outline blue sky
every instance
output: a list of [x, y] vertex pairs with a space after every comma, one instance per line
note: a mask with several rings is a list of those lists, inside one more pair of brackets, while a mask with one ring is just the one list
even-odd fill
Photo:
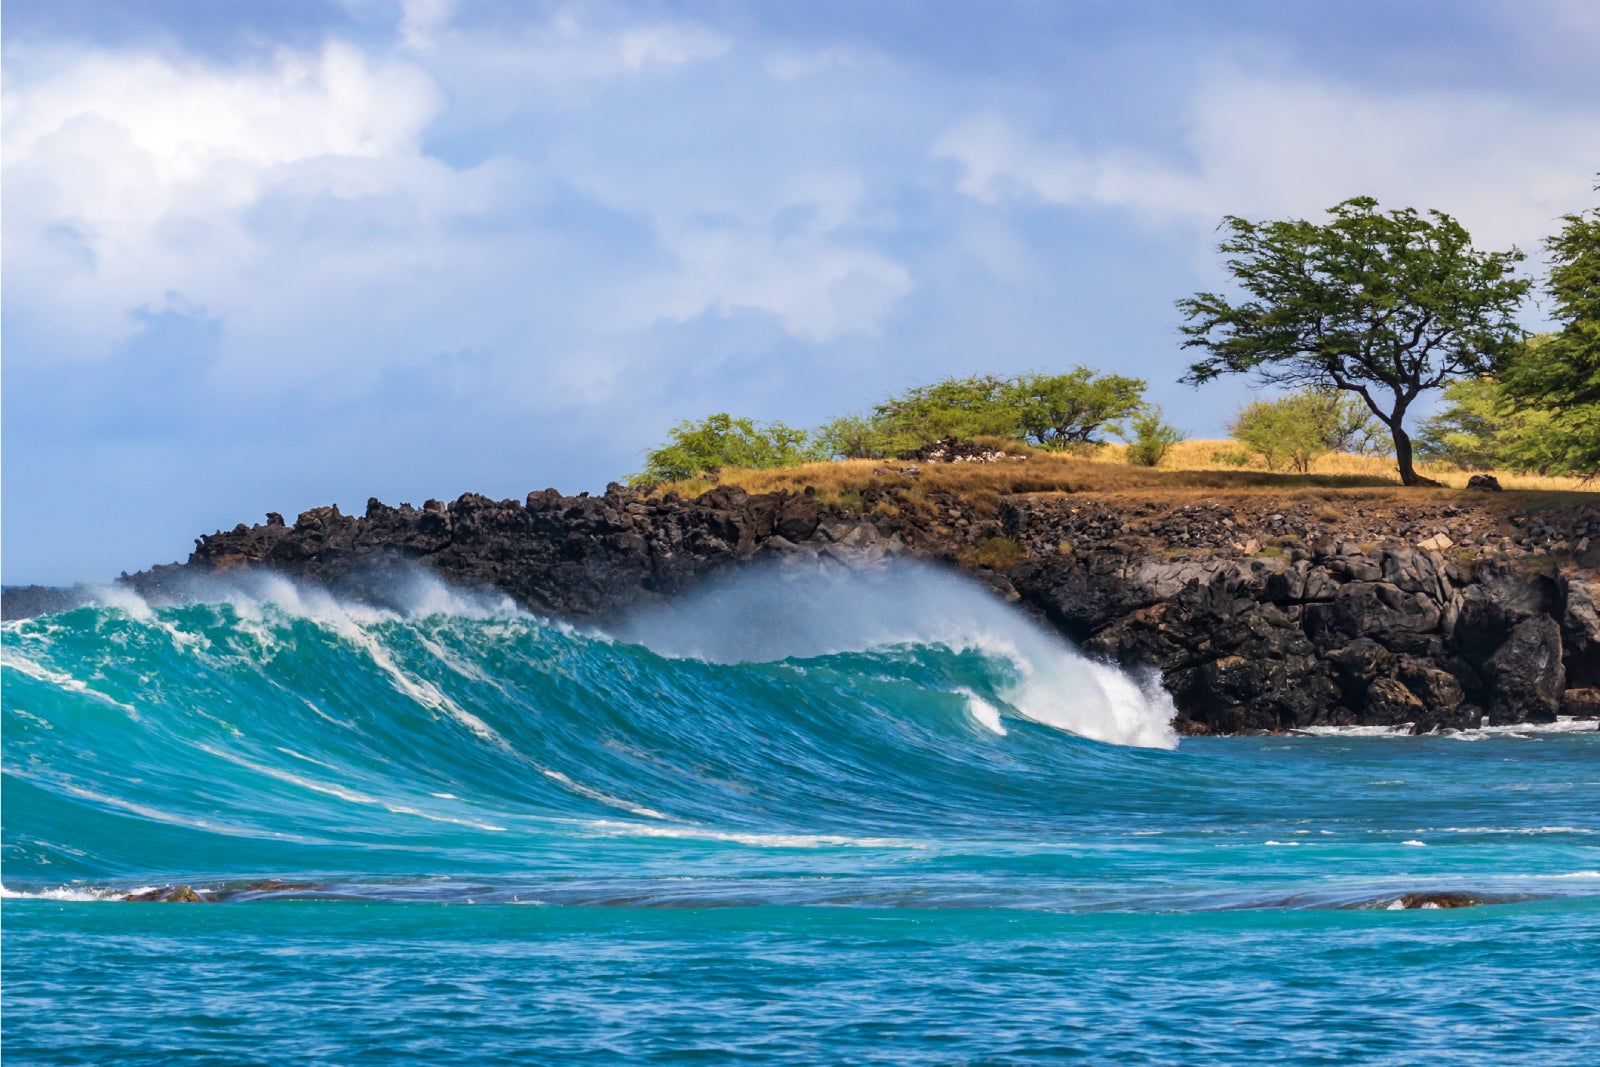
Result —
[[94, 580], [187, 555], [194, 534], [331, 502], [358, 512], [370, 494], [395, 503], [476, 491], [518, 499], [530, 489], [594, 490], [634, 469], [674, 422], [722, 410], [806, 426], [942, 375], [1090, 365], [1146, 377], [1170, 420], [1197, 436], [1213, 436], [1249, 392], [1242, 382], [1183, 388], [1174, 299], [1223, 282], [1213, 248], [1219, 216], [1310, 216], [1351, 194], [1452, 212], [1484, 247], [1534, 249], [1562, 213], [1590, 206], [1600, 138], [1600, 5], [1574, 2], [988, 2], [535, 4], [502, 0], [280, 0], [270, 3], [7, 0], [3, 26], [3, 541], [4, 582]]

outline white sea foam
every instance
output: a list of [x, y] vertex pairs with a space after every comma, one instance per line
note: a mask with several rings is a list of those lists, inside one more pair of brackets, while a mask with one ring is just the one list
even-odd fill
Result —
[[560, 783], [571, 791], [613, 807], [644, 817], [663, 820], [669, 817], [655, 810], [640, 806], [628, 801], [613, 797], [591, 787], [575, 781], [561, 772], [550, 769], [541, 768], [543, 774]]
[[926, 843], [901, 838], [859, 837], [829, 834], [798, 834], [719, 831], [689, 826], [628, 823], [598, 820], [588, 823], [590, 829], [608, 836], [642, 836], [646, 837], [720, 841], [767, 848], [798, 848], [843, 847], [910, 849], [924, 849], [929, 847]]
[[0, 648], [0, 665], [64, 690], [78, 693], [122, 710], [134, 719], [138, 720], [138, 713], [133, 706], [113, 698], [93, 688], [86, 683], [72, 676], [37, 663], [14, 652], [9, 648]]
[[1442, 833], [1481, 834], [1532, 835], [1558, 834], [1577, 835], [1592, 835], [1600, 833], [1600, 830], [1562, 826], [1543, 826], [1537, 827], [1502, 828], [1498, 827], [1447, 827], [1432, 831]]
[[1477, 741], [1492, 738], [1536, 738], [1542, 735], [1591, 733], [1600, 730], [1600, 724], [1593, 720], [1576, 719], [1569, 717], [1560, 717], [1553, 723], [1528, 723], [1487, 726], [1456, 732], [1448, 732], [1443, 735], [1462, 741]]
[[[505, 827], [469, 819], [462, 819], [425, 811], [406, 805], [393, 803], [335, 783], [317, 781], [282, 769], [263, 764], [202, 744], [195, 747], [216, 757], [261, 774], [298, 787], [352, 803], [373, 806], [380, 806], [393, 813], [419, 817], [431, 821], [465, 826], [490, 831], [505, 831]], [[311, 761], [327, 768], [319, 761]]]
[[17, 891], [0, 884], [0, 899], [30, 899], [77, 902], [120, 901], [132, 893], [142, 892], [151, 887], [142, 887], [131, 890], [123, 889], [118, 890], [87, 887], [58, 886], [34, 891]]
[[[433, 684], [402, 669], [382, 640], [380, 627], [402, 618], [393, 610], [338, 599], [324, 589], [297, 584], [276, 574], [242, 576], [236, 581], [206, 586], [206, 590], [232, 606], [240, 619], [270, 622], [274, 614], [311, 621], [365, 652], [374, 665], [387, 676], [395, 689], [429, 710], [446, 714], [479, 737], [509, 751], [510, 745], [480, 717], [464, 709]], [[476, 618], [490, 618], [514, 609], [506, 598], [487, 601], [454, 591], [436, 579], [418, 575], [400, 589], [421, 612], [456, 614]], [[265, 638], [270, 626], [256, 631]]]
[[966, 698], [968, 711], [975, 722], [999, 736], [1004, 736], [1008, 733], [1002, 724], [1000, 710], [968, 689], [959, 689], [956, 691]]
[[1010, 665], [1014, 677], [996, 693], [1008, 707], [996, 709], [1092, 739], [1130, 746], [1174, 748], [1178, 737], [1170, 725], [1176, 709], [1153, 675], [1140, 679], [1116, 667], [1088, 659], [1061, 638], [965, 578], [905, 562], [878, 573], [798, 573], [781, 567], [748, 569], [669, 605], [640, 610], [617, 629], [618, 636], [647, 646], [660, 654], [726, 663], [763, 662], [921, 645], [940, 645], [956, 651], [975, 650]]
[[1398, 725], [1362, 725], [1350, 726], [1316, 725], [1293, 730], [1294, 734], [1324, 737], [1389, 737], [1410, 736], [1414, 724], [1407, 723]]
[[[1578, 734], [1600, 730], [1600, 724], [1592, 719], [1577, 719], [1570, 717], [1561, 717], [1554, 723], [1526, 723], [1476, 727], [1463, 730], [1437, 730], [1421, 736], [1432, 737], [1446, 737], [1456, 740], [1472, 742], [1495, 738], [1529, 738], [1553, 734]], [[1412, 736], [1413, 723], [1395, 725], [1367, 725], [1347, 726], [1315, 725], [1294, 730], [1293, 734], [1322, 737], [1361, 738], [1391, 738]]]

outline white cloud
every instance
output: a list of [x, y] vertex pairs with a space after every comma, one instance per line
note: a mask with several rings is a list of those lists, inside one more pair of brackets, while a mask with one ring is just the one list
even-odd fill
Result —
[[[648, 166], [616, 154], [562, 154], [526, 130], [489, 141], [496, 154], [470, 167], [452, 166], [425, 148], [431, 129], [468, 129], [532, 108], [542, 137], [583, 146], [593, 130], [633, 123], [655, 80], [726, 53], [728, 40], [689, 23], [604, 23], [575, 8], [504, 34], [461, 28], [451, 0], [411, 0], [404, 9], [395, 52], [387, 54], [334, 42], [312, 53], [283, 50], [246, 67], [131, 49], [29, 54], [31, 77], [9, 78], [4, 98], [4, 219], [9, 309], [46, 327], [52, 341], [23, 358], [103, 357], [136, 327], [128, 313], [175, 293], [229, 324], [224, 356], [235, 388], [260, 388], [305, 376], [358, 383], [381, 364], [439, 350], [500, 346], [505, 360], [550, 359], [517, 342], [539, 309], [543, 328], [578, 338], [714, 314], [763, 311], [796, 336], [819, 339], [871, 327], [911, 283], [903, 266], [840, 235], [857, 222], [862, 182], [846, 169], [812, 166], [765, 181], [650, 134]], [[557, 257], [582, 229], [540, 217], [562, 189], [576, 189], [634, 221], [658, 243], [659, 256], [575, 272]], [[611, 83], [621, 97], [596, 95]]]
[[878, 53], [854, 44], [837, 44], [825, 48], [803, 51], [785, 49], [775, 52], [768, 58], [766, 66], [768, 73], [780, 80], [791, 81], [844, 70], [858, 70], [887, 65], [887, 59]]
[[91, 52], [63, 58], [40, 80], [6, 86], [3, 141], [8, 304], [55, 317], [84, 348], [101, 350], [127, 329], [126, 312], [176, 291], [221, 313], [246, 304], [252, 275], [263, 268], [263, 239], [249, 213], [270, 196], [325, 196], [350, 202], [398, 192], [438, 210], [482, 206], [470, 180], [451, 184], [446, 169], [421, 154], [419, 137], [442, 105], [431, 80], [410, 65], [372, 60], [353, 48], [333, 44], [314, 54], [284, 52], [257, 68], [230, 69], [136, 53]]
[[774, 315], [789, 333], [810, 340], [829, 340], [842, 333], [872, 329], [895, 301], [909, 293], [913, 283], [904, 267], [874, 252], [831, 243], [823, 236], [783, 240], [759, 230], [753, 233], [707, 230], [676, 235], [671, 244], [681, 266], [671, 275], [645, 285], [639, 302], [651, 318], [687, 319], [707, 310], [725, 314], [754, 309]]
[[1480, 92], [1392, 92], [1317, 81], [1272, 80], [1231, 74], [1213, 78], [1196, 92], [1183, 142], [1190, 160], [1179, 165], [1126, 149], [1104, 150], [1032, 135], [1002, 117], [976, 117], [952, 128], [935, 143], [934, 154], [960, 165], [959, 189], [987, 203], [1018, 197], [1065, 205], [1107, 205], [1127, 208], [1156, 220], [1188, 219], [1210, 228], [1225, 213], [1254, 217], [1313, 216], [1346, 197], [1370, 193], [1389, 206], [1435, 207], [1458, 216], [1483, 246], [1534, 248], [1559, 214], [1587, 204], [1600, 136], [1600, 117], [1591, 112], [1558, 113], [1530, 101]]
[[670, 22], [609, 24], [582, 7], [563, 9], [548, 19], [505, 32], [488, 33], [475, 29], [446, 27], [446, 16], [434, 17], [432, 9], [439, 0], [415, 0], [429, 9], [425, 31], [413, 28], [409, 8], [402, 32], [408, 46], [425, 52], [431, 71], [466, 94], [461, 103], [492, 115], [509, 113], [532, 102], [577, 105], [587, 102], [598, 89], [615, 80], [684, 68], [724, 55], [731, 47], [729, 39], [696, 24]]
[[402, 42], [405, 46], [415, 49], [426, 49], [438, 34], [448, 25], [458, 6], [458, 0], [404, 0], [399, 31]]

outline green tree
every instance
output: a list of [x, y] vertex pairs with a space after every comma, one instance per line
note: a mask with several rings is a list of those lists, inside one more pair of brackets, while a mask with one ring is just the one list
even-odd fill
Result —
[[1245, 294], [1239, 301], [1206, 291], [1177, 302], [1186, 319], [1184, 347], [1200, 349], [1206, 356], [1193, 364], [1182, 380], [1197, 385], [1228, 373], [1250, 373], [1266, 384], [1335, 388], [1356, 394], [1389, 431], [1403, 484], [1436, 485], [1416, 473], [1406, 417], [1417, 397], [1452, 380], [1481, 374], [1511, 358], [1523, 335], [1513, 316], [1531, 283], [1513, 276], [1520, 251], [1481, 252], [1473, 248], [1468, 232], [1447, 214], [1403, 209], [1380, 214], [1372, 197], [1357, 197], [1330, 208], [1328, 224], [1289, 220], [1255, 223], [1231, 215], [1222, 220], [1226, 235], [1219, 246], [1228, 272]]
[[1503, 391], [1497, 382], [1487, 378], [1459, 380], [1446, 385], [1441, 393], [1446, 406], [1421, 425], [1416, 442], [1418, 453], [1431, 460], [1446, 462], [1468, 470], [1492, 470], [1508, 467], [1504, 437], [1512, 432]]
[[1146, 405], [1134, 414], [1131, 421], [1132, 439], [1128, 446], [1127, 458], [1130, 464], [1138, 466], [1157, 467], [1172, 447], [1186, 438], [1185, 433], [1163, 421], [1161, 408], [1157, 405]]
[[1113, 374], [1100, 374], [1085, 366], [1078, 366], [1066, 373], [1053, 375], [1036, 372], [1020, 375], [1008, 384], [1004, 395], [1015, 408], [1015, 416], [1022, 439], [1050, 449], [1090, 443], [1101, 428], [1116, 430], [1115, 424], [1141, 411], [1146, 381]]
[[1309, 388], [1277, 398], [1253, 401], [1235, 414], [1229, 425], [1230, 436], [1262, 456], [1270, 470], [1286, 465], [1300, 473], [1309, 473], [1312, 462], [1319, 456], [1334, 451], [1363, 452], [1377, 450], [1380, 435], [1361, 399], [1328, 388]]
[[1234, 414], [1228, 426], [1230, 436], [1263, 458], [1269, 470], [1276, 470], [1287, 465], [1302, 473], [1308, 472], [1312, 461], [1327, 450], [1320, 432], [1296, 413], [1293, 401], [1262, 399], [1251, 402]]
[[884, 449], [890, 453], [908, 450], [947, 437], [970, 438], [984, 436], [1015, 438], [1020, 436], [1019, 411], [1009, 392], [1009, 382], [990, 376], [974, 376], [965, 378], [953, 378], [907, 390], [875, 406], [873, 420]]
[[1585, 212], [1565, 216], [1563, 229], [1544, 243], [1553, 263], [1547, 289], [1552, 305], [1552, 318], [1561, 328], [1553, 335], [1527, 343], [1501, 360], [1498, 371], [1507, 404], [1519, 413], [1543, 412], [1550, 421], [1550, 433], [1537, 450], [1513, 449], [1517, 462], [1543, 461], [1543, 469], [1593, 476], [1600, 471], [1600, 208]]
[[[1453, 382], [1444, 390], [1445, 408], [1424, 423], [1417, 443], [1421, 453], [1469, 469], [1502, 469], [1543, 474], [1592, 476], [1595, 472], [1595, 442], [1600, 439], [1600, 403], [1540, 406], [1513, 397], [1504, 383], [1490, 377]], [[1556, 339], [1552, 334], [1531, 337], [1515, 362], [1525, 367], [1550, 361]]]
[[776, 422], [758, 424], [751, 420], [718, 413], [697, 422], [686, 420], [672, 427], [667, 444], [646, 453], [646, 469], [629, 480], [631, 484], [647, 484], [713, 475], [725, 467], [770, 468], [796, 465], [820, 457], [815, 447], [809, 444], [807, 431]]
[[883, 445], [883, 434], [873, 421], [858, 414], [850, 414], [835, 418], [817, 429], [812, 435], [818, 450], [830, 458], [835, 457], [846, 459], [881, 459], [888, 454]]

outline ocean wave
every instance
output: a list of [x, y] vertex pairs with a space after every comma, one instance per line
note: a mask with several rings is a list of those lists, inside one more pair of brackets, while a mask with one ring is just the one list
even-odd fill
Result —
[[[125, 598], [7, 627], [4, 653], [7, 787], [9, 835], [37, 842], [30, 864], [66, 863], [72, 849], [138, 869], [135, 822], [186, 842], [247, 839], [335, 849], [452, 850], [508, 862], [573, 825], [630, 816], [635, 837], [744, 843], [886, 840], [932, 825], [965, 825], [979, 814], [1028, 821], [1089, 788], [1127, 789], [1141, 771], [1131, 752], [1173, 744], [1170, 701], [1113, 668], [1089, 661], [1032, 622], [954, 578], [912, 569], [885, 583], [804, 587], [783, 601], [759, 583], [735, 594], [766, 605], [765, 656], [739, 655], [739, 614], [718, 601], [685, 601], [681, 614], [623, 623], [610, 632], [580, 631], [420, 578], [386, 607], [357, 604], [274, 577], [207, 585], [193, 602], [154, 605]], [[836, 623], [829, 644], [813, 640], [826, 620]]]

